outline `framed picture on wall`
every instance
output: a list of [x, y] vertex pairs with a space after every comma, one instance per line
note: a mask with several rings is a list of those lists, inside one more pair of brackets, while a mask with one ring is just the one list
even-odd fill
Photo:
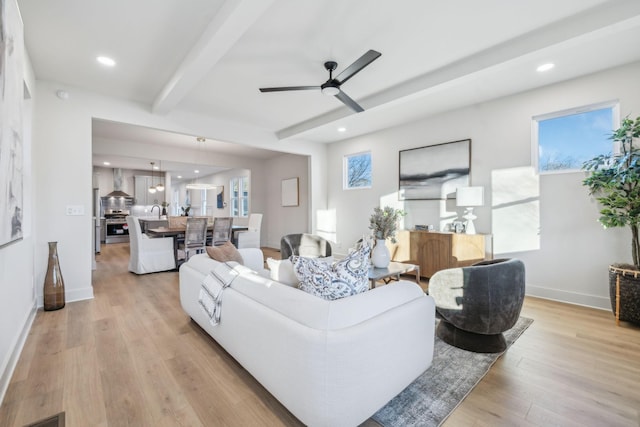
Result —
[[295, 206], [299, 206], [299, 186], [298, 177], [294, 177], [296, 178], [291, 178], [282, 180], [281, 196], [282, 206], [284, 207]]
[[216, 197], [216, 206], [219, 210], [220, 209], [224, 208], [224, 186], [218, 186], [214, 188], [214, 189]]
[[469, 186], [471, 150], [471, 139], [450, 142], [400, 151], [399, 156], [399, 200], [446, 200], [450, 194], [455, 197], [456, 188]]

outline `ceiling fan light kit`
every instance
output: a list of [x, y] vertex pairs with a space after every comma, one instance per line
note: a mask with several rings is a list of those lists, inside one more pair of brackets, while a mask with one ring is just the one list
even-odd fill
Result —
[[300, 90], [320, 90], [323, 95], [333, 95], [347, 106], [356, 112], [361, 112], [365, 110], [341, 89], [341, 85], [363, 69], [376, 59], [382, 54], [374, 50], [369, 50], [357, 60], [346, 68], [335, 78], [333, 78], [333, 73], [336, 69], [338, 64], [334, 61], [328, 61], [324, 63], [324, 67], [329, 73], [329, 78], [326, 82], [319, 86], [298, 86], [282, 87], [262, 88], [258, 89], [262, 92], [299, 91]]

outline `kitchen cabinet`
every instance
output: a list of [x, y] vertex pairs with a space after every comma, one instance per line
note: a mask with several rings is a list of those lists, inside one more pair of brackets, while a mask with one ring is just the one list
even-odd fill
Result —
[[449, 268], [468, 266], [480, 261], [491, 258], [491, 235], [420, 231], [414, 230], [400, 230], [396, 236], [397, 243], [389, 247], [394, 261], [415, 263], [420, 266], [421, 275], [428, 278], [438, 271]]
[[[149, 206], [147, 205], [159, 204], [163, 199], [164, 193], [157, 193], [151, 194], [148, 190], [151, 186], [153, 181], [151, 176], [145, 176], [136, 175], [134, 178], [134, 186], [135, 204]], [[154, 185], [159, 182], [153, 182]]]

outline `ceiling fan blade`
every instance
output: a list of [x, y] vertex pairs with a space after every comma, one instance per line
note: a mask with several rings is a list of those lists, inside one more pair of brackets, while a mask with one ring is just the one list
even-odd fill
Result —
[[376, 59], [382, 54], [374, 50], [370, 50], [363, 55], [353, 63], [343, 70], [335, 79], [339, 84], [342, 84], [352, 77], [357, 73]]
[[288, 91], [309, 90], [319, 90], [322, 88], [319, 86], [294, 86], [292, 87], [281, 87], [263, 88], [259, 88], [260, 92], [271, 92]]
[[351, 98], [342, 91], [339, 92], [339, 93], [334, 96], [337, 98], [347, 106], [357, 113], [359, 112], [363, 112], [365, 110]]

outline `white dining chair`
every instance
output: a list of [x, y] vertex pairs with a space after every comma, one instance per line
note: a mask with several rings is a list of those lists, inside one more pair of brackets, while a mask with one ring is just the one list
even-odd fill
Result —
[[141, 232], [141, 228], [137, 217], [127, 216], [126, 219], [129, 230], [130, 246], [130, 258], [128, 270], [137, 274], [143, 274], [171, 270], [176, 269], [176, 264], [173, 238], [169, 237], [161, 238], [151, 238]]
[[260, 241], [261, 225], [263, 214], [259, 213], [252, 213], [249, 217], [248, 226], [248, 230], [244, 231], [238, 231], [236, 234], [236, 244], [237, 248], [260, 248]]

